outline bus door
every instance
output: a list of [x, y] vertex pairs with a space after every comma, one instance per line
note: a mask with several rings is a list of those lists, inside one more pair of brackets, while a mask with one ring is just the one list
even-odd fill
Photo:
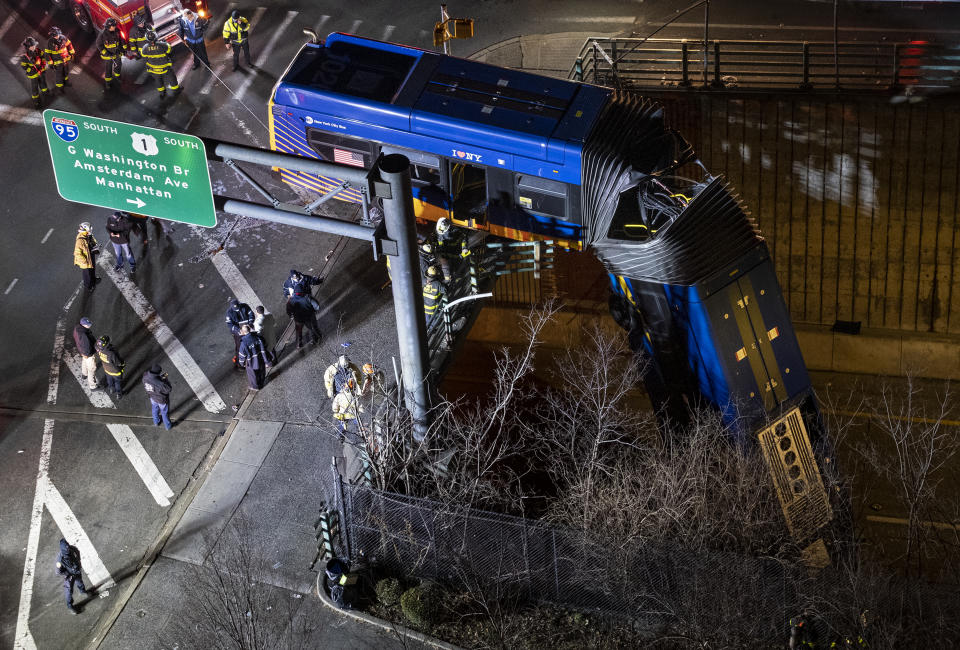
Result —
[[482, 227], [486, 220], [486, 211], [488, 200], [486, 168], [454, 160], [449, 163], [450, 167], [450, 193], [452, 200], [452, 220], [458, 225], [473, 228]]
[[381, 150], [382, 155], [397, 154], [405, 155], [410, 162], [411, 180], [415, 217], [435, 221], [441, 218], [450, 216], [451, 201], [445, 180], [446, 176], [444, 167], [445, 161], [436, 155], [404, 148], [387, 145], [382, 145]]

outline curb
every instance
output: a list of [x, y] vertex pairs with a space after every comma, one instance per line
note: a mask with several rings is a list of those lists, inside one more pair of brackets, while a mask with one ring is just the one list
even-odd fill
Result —
[[463, 650], [458, 646], [452, 645], [401, 625], [392, 623], [366, 613], [356, 610], [345, 610], [338, 607], [331, 601], [322, 586], [321, 581], [325, 572], [321, 569], [317, 574], [315, 589], [320, 601], [328, 608], [335, 612], [351, 618], [357, 621], [375, 626], [390, 634], [399, 636], [401, 640], [411, 639], [432, 647], [444, 650]]

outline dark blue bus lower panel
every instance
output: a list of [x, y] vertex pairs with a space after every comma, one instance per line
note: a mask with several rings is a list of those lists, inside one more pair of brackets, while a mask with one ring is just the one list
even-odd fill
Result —
[[[672, 421], [682, 423], [692, 407], [708, 404], [720, 410], [724, 421], [734, 435], [742, 441], [768, 419], [801, 402], [810, 395], [810, 381], [770, 259], [766, 257], [756, 266], [729, 279], [726, 284], [713, 280], [691, 286], [666, 285], [611, 276], [616, 299], [612, 303], [616, 320], [631, 332], [631, 346], [650, 360], [650, 368], [645, 383], [656, 407]], [[629, 304], [633, 313], [624, 318], [624, 301]]]

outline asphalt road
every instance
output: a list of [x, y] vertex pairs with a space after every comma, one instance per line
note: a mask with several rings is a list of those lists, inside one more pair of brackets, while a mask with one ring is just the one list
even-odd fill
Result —
[[[4, 244], [0, 264], [0, 338], [7, 350], [0, 358], [0, 644], [9, 648], [26, 628], [37, 648], [79, 648], [107, 605], [111, 586], [136, 568], [183, 490], [246, 393], [245, 377], [231, 369], [232, 340], [222, 320], [228, 299], [234, 295], [267, 307], [278, 330], [285, 324], [280, 287], [291, 267], [328, 276], [321, 324], [327, 338], [319, 348], [298, 353], [290, 384], [300, 388], [256, 402], [250, 413], [265, 420], [309, 422], [319, 409], [318, 374], [349, 339], [389, 367], [392, 325], [379, 288], [387, 278], [363, 246], [338, 247], [335, 238], [221, 214], [214, 229], [167, 224], [166, 233], [152, 229], [149, 246], [133, 245], [139, 261], [135, 278], [113, 271], [104, 225], [109, 211], [66, 202], [57, 195], [44, 137], [16, 59], [22, 39], [59, 24], [72, 39], [78, 55], [68, 92], [47, 102], [48, 107], [261, 147], [267, 146], [265, 104], [272, 87], [303, 40], [302, 27], [323, 33], [339, 30], [431, 48], [432, 26], [440, 11], [435, 2], [407, 1], [399, 15], [396, 3], [285, 2], [240, 4], [252, 21], [253, 71], [230, 72], [229, 54], [213, 32], [208, 47], [213, 70], [191, 70], [186, 50], [177, 49], [175, 68], [185, 90], [176, 101], [160, 102], [140, 63], [125, 60], [121, 92], [103, 93], [92, 36], [78, 32], [68, 16], [39, 1], [11, 0], [0, 3], [0, 170]], [[687, 3], [660, 1], [602, 1], [488, 0], [482, 3], [449, 2], [449, 14], [476, 19], [476, 38], [451, 44], [455, 53], [464, 55], [518, 34], [566, 32], [641, 33]], [[99, 391], [87, 392], [78, 378], [70, 332], [81, 316], [91, 317], [96, 335], [109, 334], [127, 361], [126, 397], [117, 402]], [[796, 1], [744, 15], [743, 3], [715, 1], [712, 10], [718, 32], [747, 36], [783, 22], [815, 27], [795, 33], [824, 36], [833, 14], [825, 5]], [[53, 564], [60, 536], [79, 541], [88, 572], [93, 570], [103, 596], [86, 605], [86, 616], [67, 618]], [[169, 433], [153, 426], [138, 377], [154, 362], [169, 370], [174, 389], [172, 415], [178, 426]], [[80, 274], [71, 262], [76, 225], [89, 220], [105, 251], [101, 285], [89, 297], [80, 288]], [[940, 10], [910, 13], [909, 20], [874, 13], [862, 35], [900, 28], [909, 37], [948, 24]], [[259, 198], [224, 166], [212, 165], [214, 192], [248, 200]], [[265, 171], [248, 170], [286, 201], [297, 197]], [[357, 207], [331, 201], [330, 215], [352, 219]], [[698, 34], [697, 19], [692, 16], [671, 33]], [[234, 4], [214, 2], [216, 25]]]

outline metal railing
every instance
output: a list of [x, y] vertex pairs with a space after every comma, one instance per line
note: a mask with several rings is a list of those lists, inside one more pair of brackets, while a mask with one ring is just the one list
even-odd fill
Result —
[[678, 87], [738, 88], [752, 90], [802, 90], [806, 91], [867, 90], [887, 91], [913, 87], [919, 90], [940, 90], [960, 85], [960, 44], [838, 42], [834, 42], [710, 40], [705, 47], [703, 40], [674, 39], [591, 38], [586, 41], [569, 73], [571, 79], [604, 85], [627, 88]]

